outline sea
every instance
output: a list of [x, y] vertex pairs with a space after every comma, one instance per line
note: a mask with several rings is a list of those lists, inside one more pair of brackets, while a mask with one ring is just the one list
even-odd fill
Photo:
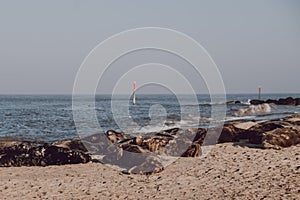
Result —
[[[285, 117], [300, 112], [300, 106], [282, 106], [271, 104], [265, 104], [261, 106], [249, 105], [250, 99], [258, 99], [257, 94], [226, 94], [226, 102], [211, 102], [211, 96], [206, 94], [197, 94], [197, 101], [191, 101], [192, 97], [188, 95], [183, 95], [178, 101], [178, 95], [166, 94], [137, 94], [137, 102], [135, 106], [127, 96], [120, 95], [112, 100], [111, 95], [96, 95], [94, 109], [96, 113], [99, 126], [95, 127], [87, 127], [88, 132], [92, 134], [111, 129], [128, 133], [141, 133], [139, 134], [177, 127], [183, 128], [204, 127], [208, 127], [219, 123], [220, 119], [216, 120], [212, 115], [212, 108], [225, 107], [225, 116], [221, 121], [223, 122], [237, 120], [267, 120]], [[74, 121], [72, 107], [72, 95], [0, 95], [0, 137], [11, 137], [23, 139], [28, 139], [49, 142], [79, 137], [76, 125]], [[288, 97], [299, 98], [300, 94], [261, 94], [261, 100], [285, 98]], [[118, 106], [123, 105], [129, 110], [126, 112], [115, 112], [112, 108], [112, 101], [117, 102]], [[238, 101], [241, 103], [225, 103], [231, 101]], [[89, 120], [88, 116], [85, 120]]]

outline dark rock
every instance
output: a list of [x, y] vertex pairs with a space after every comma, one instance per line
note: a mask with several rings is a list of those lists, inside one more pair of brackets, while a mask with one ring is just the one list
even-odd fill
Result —
[[261, 104], [266, 103], [265, 101], [261, 100], [252, 100], [249, 102], [253, 105], [257, 105]]
[[296, 105], [296, 103], [295, 99], [292, 98], [292, 97], [288, 97], [284, 99], [282, 99], [282, 98], [278, 100], [278, 103], [276, 104], [281, 105]]
[[297, 98], [295, 99], [291, 97], [286, 97], [288, 98], [281, 98], [278, 100], [268, 99], [267, 101], [257, 100], [251, 100], [250, 103], [254, 105], [257, 105], [265, 103], [270, 103], [268, 104], [272, 103], [278, 105], [292, 105], [290, 106], [299, 105], [300, 103], [300, 98]]
[[197, 144], [201, 145], [205, 142], [204, 141], [207, 134], [207, 130], [202, 128], [198, 128], [194, 129], [188, 129], [191, 130], [193, 132], [195, 132], [195, 136], [193, 140], [193, 143], [197, 143]]
[[56, 165], [71, 164], [86, 163], [90, 161], [91, 159], [91, 157], [87, 154], [84, 153], [80, 151], [76, 151], [68, 150], [68, 149], [55, 146], [50, 146], [44, 150], [44, 157], [43, 159], [46, 165]]
[[239, 101], [229, 101], [225, 103], [228, 105], [241, 104], [241, 102]]
[[276, 100], [268, 99], [266, 102], [266, 103], [271, 104], [271, 103], [276, 104], [278, 104], [278, 100]]
[[0, 166], [38, 166], [55, 165], [70, 164], [85, 163], [91, 161], [90, 155], [87, 154], [81, 151], [75, 151], [64, 148], [51, 145], [46, 143], [26, 141], [22, 141], [24, 142], [19, 142], [11, 145], [7, 145], [0, 149]]
[[59, 141], [52, 143], [52, 145], [59, 147], [66, 148], [70, 150], [72, 150], [86, 152], [88, 151], [82, 142], [80, 138], [74, 138], [74, 139]]
[[295, 104], [296, 106], [300, 105], [300, 98], [296, 98], [295, 100]]

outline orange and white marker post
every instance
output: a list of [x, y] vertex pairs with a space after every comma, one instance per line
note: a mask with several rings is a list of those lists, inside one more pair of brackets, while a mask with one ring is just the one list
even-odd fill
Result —
[[260, 101], [261, 97], [261, 93], [262, 89], [260, 85], [258, 88], [258, 98]]
[[132, 86], [133, 92], [133, 105], [137, 104], [136, 103], [136, 94], [135, 96], [136, 89], [136, 82], [134, 82]]

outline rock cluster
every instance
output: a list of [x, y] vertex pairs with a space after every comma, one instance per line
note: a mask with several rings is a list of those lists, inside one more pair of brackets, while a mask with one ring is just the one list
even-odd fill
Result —
[[55, 142], [51, 144], [41, 142], [29, 141], [20, 141], [13, 139], [0, 139], [0, 166], [40, 166], [85, 163], [92, 160], [90, 154], [102, 156], [100, 158], [95, 158], [94, 161], [99, 161], [106, 164], [115, 165], [125, 170], [126, 173], [143, 174], [150, 174], [161, 171], [164, 167], [162, 158], [171, 156], [194, 157], [202, 155], [201, 146], [227, 142], [238, 142], [242, 141], [247, 144], [251, 144], [261, 148], [268, 148], [279, 149], [299, 144], [300, 142], [300, 115], [295, 115], [284, 119], [258, 122], [253, 121], [243, 122], [234, 121], [226, 123], [224, 126], [207, 129], [199, 128], [193, 128], [184, 130], [177, 128], [133, 136], [111, 130], [93, 135], [80, 139], [77, 138], [69, 140]]
[[258, 145], [262, 148], [268, 148], [279, 149], [290, 146], [300, 144], [300, 115], [295, 115], [293, 116], [278, 120], [265, 121], [257, 122], [234, 122], [228, 123], [224, 125], [223, 130], [220, 136], [218, 141], [219, 143], [230, 142], [238, 142], [242, 140], [249, 144], [253, 144]]
[[110, 130], [106, 132], [107, 138], [115, 145], [109, 147], [109, 152], [103, 157], [102, 162], [118, 166], [125, 169], [128, 173], [149, 174], [163, 170], [163, 162], [160, 156], [169, 156], [196, 157], [201, 155], [201, 146], [205, 138], [206, 130], [199, 128], [183, 130], [181, 129], [176, 128], [167, 130], [159, 132], [148, 133], [142, 136], [140, 135], [133, 137], [126, 137], [125, 134]]
[[265, 100], [267, 101], [261, 100], [252, 100], [249, 102], [253, 105], [257, 105], [267, 103], [272, 103], [278, 105], [289, 105], [296, 106], [300, 105], [300, 98], [296, 98], [288, 97], [286, 98], [282, 98], [278, 100], [271, 99]]
[[0, 166], [4, 167], [15, 166], [39, 166], [56, 165], [69, 164], [86, 163], [90, 161], [91, 159], [90, 155], [81, 151], [73, 150], [46, 143], [31, 141], [20, 141], [12, 140], [7, 138], [0, 141]]

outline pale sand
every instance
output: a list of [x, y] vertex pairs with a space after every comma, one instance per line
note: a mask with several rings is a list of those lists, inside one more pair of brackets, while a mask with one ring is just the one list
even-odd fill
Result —
[[135, 175], [128, 175], [122, 174], [118, 171], [99, 163], [93, 163], [73, 165], [41, 167], [22, 167], [0, 168], [0, 199], [30, 199], [34, 198], [49, 199], [263, 199], [300, 199], [300, 146], [296, 146], [280, 150], [264, 150], [238, 146], [235, 146], [231, 143], [217, 145], [206, 158], [181, 158], [166, 168], [163, 172], [149, 176]]

